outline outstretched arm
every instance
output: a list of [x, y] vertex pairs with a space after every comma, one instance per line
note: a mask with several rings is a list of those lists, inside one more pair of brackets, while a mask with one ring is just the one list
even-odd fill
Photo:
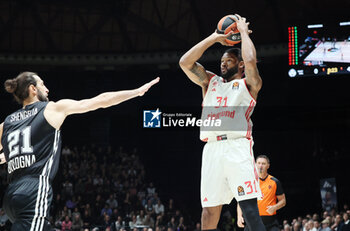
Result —
[[262, 80], [259, 74], [256, 63], [257, 63], [256, 52], [255, 46], [249, 36], [250, 32], [248, 28], [249, 22], [246, 22], [246, 18], [240, 16], [240, 15], [236, 14], [235, 16], [239, 19], [235, 21], [237, 22], [237, 28], [239, 31], [241, 35], [241, 49], [243, 61], [244, 61], [245, 71], [246, 78], [245, 79], [250, 92], [256, 100], [258, 92], [259, 92], [262, 86]]
[[64, 120], [68, 115], [85, 113], [91, 111], [101, 108], [105, 108], [113, 106], [138, 96], [142, 96], [155, 84], [159, 82], [159, 77], [150, 82], [145, 84], [139, 88], [132, 90], [126, 90], [113, 92], [109, 92], [103, 93], [93, 98], [81, 100], [76, 100], [64, 99], [57, 102], [50, 102], [47, 106], [45, 110], [44, 115], [46, 119], [54, 128], [59, 129], [62, 124]]
[[226, 38], [232, 34], [232, 32], [226, 35], [219, 34], [215, 32], [197, 44], [184, 54], [180, 59], [179, 64], [181, 68], [192, 82], [202, 87], [204, 93], [206, 91], [208, 86], [210, 77], [215, 74], [206, 70], [202, 65], [197, 62], [206, 50], [210, 47], [217, 42], [219, 42], [224, 45], [230, 45], [225, 42]]

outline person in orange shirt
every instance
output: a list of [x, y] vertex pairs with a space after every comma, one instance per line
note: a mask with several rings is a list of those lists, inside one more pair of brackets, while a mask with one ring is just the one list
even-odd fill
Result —
[[[256, 164], [258, 169], [259, 175], [259, 179], [260, 187], [263, 196], [262, 200], [258, 200], [259, 213], [261, 217], [267, 231], [279, 231], [279, 224], [276, 215], [276, 211], [280, 209], [286, 205], [286, 198], [280, 181], [276, 178], [268, 174], [267, 170], [268, 170], [270, 166], [270, 162], [269, 158], [265, 155], [259, 155], [256, 159]], [[244, 227], [244, 219], [241, 210], [238, 203], [237, 210], [237, 216], [238, 214], [237, 224], [240, 228]], [[247, 227], [245, 227], [245, 231], [249, 231]]]

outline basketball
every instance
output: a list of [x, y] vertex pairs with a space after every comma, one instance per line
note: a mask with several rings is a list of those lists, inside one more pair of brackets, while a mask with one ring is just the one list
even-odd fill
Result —
[[233, 34], [226, 39], [226, 41], [228, 44], [233, 45], [237, 44], [241, 42], [241, 36], [238, 30], [237, 29], [236, 21], [233, 19], [239, 19], [234, 15], [228, 15], [221, 18], [222, 19], [218, 22], [217, 29], [217, 33], [222, 34], [227, 34], [231, 31], [233, 31]]

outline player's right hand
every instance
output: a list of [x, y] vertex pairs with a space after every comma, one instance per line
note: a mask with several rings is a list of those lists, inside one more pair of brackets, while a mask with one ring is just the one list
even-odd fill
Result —
[[153, 80], [145, 84], [136, 90], [138, 90], [138, 96], [142, 96], [154, 85], [159, 82], [160, 78], [158, 77]]
[[243, 228], [244, 228], [244, 220], [243, 216], [239, 216], [238, 214], [237, 219], [237, 223], [238, 227]]
[[214, 38], [215, 36], [215, 41], [220, 43], [221, 44], [225, 46], [233, 46], [233, 45], [226, 42], [226, 39], [233, 34], [233, 31], [231, 31], [227, 34], [221, 34], [217, 33], [217, 30], [215, 30], [215, 32], [213, 34]]

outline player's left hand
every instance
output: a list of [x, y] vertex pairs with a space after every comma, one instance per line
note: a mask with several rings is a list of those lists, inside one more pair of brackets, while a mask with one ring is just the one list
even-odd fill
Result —
[[142, 96], [154, 85], [159, 82], [160, 78], [158, 77], [153, 80], [145, 84], [136, 90], [138, 90], [138, 96]]
[[242, 215], [241, 216], [237, 216], [237, 223], [238, 227], [243, 228], [244, 228], [244, 219]]
[[234, 15], [239, 19], [237, 20], [235, 19], [237, 26], [238, 31], [241, 33], [248, 33], [248, 34], [252, 33], [252, 29], [251, 31], [248, 27], [250, 23], [248, 22], [246, 22], [246, 18], [239, 16], [241, 15], [236, 14]]
[[275, 206], [268, 206], [266, 211], [270, 214], [272, 215], [276, 210]]

